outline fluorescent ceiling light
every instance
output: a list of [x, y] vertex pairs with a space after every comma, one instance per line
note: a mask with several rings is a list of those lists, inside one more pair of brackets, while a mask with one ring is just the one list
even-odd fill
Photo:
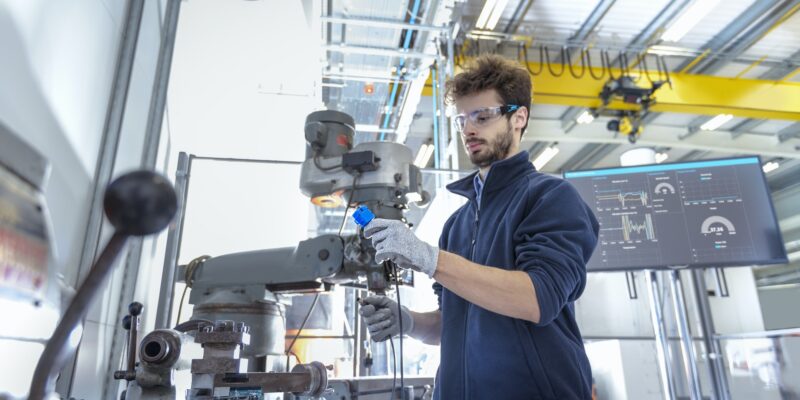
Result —
[[434, 151], [434, 146], [431, 144], [423, 144], [420, 148], [416, 157], [414, 163], [417, 167], [422, 168], [426, 167]]
[[481, 29], [485, 27], [490, 15], [496, 4], [498, 0], [486, 0], [484, 7], [476, 23], [476, 28]]
[[700, 126], [700, 129], [708, 131], [714, 130], [718, 128], [722, 125], [731, 120], [734, 117], [730, 114], [720, 114]]
[[775, 170], [779, 168], [780, 164], [777, 162], [772, 161], [767, 163], [762, 166], [762, 169], [764, 173], [768, 173]]
[[660, 163], [664, 161], [668, 158], [668, 154], [664, 152], [660, 152], [655, 154], [655, 161], [656, 163]]
[[577, 118], [576, 122], [580, 124], [586, 124], [590, 123], [594, 120], [594, 116], [587, 110], [586, 110]]
[[695, 0], [693, 4], [687, 8], [685, 10], [681, 15], [664, 33], [660, 38], [665, 41], [677, 42], [716, 6], [719, 0]]
[[486, 0], [486, 1], [474, 28], [481, 29], [493, 30], [497, 24], [507, 4], [508, 0]]
[[692, 57], [696, 57], [701, 54], [695, 50], [683, 47], [662, 45], [655, 45], [647, 49], [647, 54], [654, 54], [666, 56], [677, 56]]
[[489, 19], [485, 28], [489, 30], [494, 30], [507, 4], [508, 0], [498, 0], [496, 5]]
[[539, 171], [550, 161], [558, 154], [559, 150], [557, 146], [550, 146], [540, 153], [538, 157], [532, 162], [536, 170]]

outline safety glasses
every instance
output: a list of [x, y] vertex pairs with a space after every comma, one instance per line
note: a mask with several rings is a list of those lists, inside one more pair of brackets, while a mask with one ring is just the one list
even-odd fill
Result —
[[479, 127], [487, 125], [499, 117], [515, 111], [519, 109], [520, 105], [503, 105], [503, 106], [479, 108], [470, 112], [455, 115], [454, 119], [456, 127], [459, 132], [463, 132], [467, 122], [468, 121], [474, 125]]

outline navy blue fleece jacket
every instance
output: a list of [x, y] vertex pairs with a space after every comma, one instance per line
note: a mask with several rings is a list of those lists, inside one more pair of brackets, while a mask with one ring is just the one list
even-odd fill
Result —
[[529, 154], [523, 151], [511, 158], [494, 163], [484, 185], [479, 205], [476, 201], [473, 174], [447, 186], [450, 191], [467, 197], [469, 201], [452, 215], [445, 224], [439, 245], [441, 249], [457, 254], [481, 265], [526, 272], [533, 283], [541, 312], [539, 324], [505, 316], [484, 309], [463, 299], [438, 283], [434, 284], [442, 315], [441, 362], [437, 376], [435, 398], [442, 400], [466, 399], [547, 400], [591, 399], [591, 370], [575, 319], [573, 303], [582, 293], [586, 282], [585, 266], [596, 245], [599, 225], [592, 212], [572, 186], [564, 180], [536, 172], [529, 160]]

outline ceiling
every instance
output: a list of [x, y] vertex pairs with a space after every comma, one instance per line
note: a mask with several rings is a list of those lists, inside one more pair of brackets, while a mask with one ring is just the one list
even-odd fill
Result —
[[[800, 83], [800, 74], [792, 74], [800, 65], [800, 26], [799, 0], [731, 0], [720, 2], [677, 42], [667, 44], [683, 53], [663, 57], [673, 70], [682, 69], [707, 48], [711, 55], [688, 71], [715, 76], [778, 80], [788, 77], [787, 81]], [[693, 2], [685, 0], [662, 0], [643, 2], [635, 0], [598, 1], [576, 0], [509, 0], [494, 31], [510, 35], [509, 40], [481, 41], [482, 49], [515, 57], [516, 48], [507, 44], [521, 38], [556, 48], [560, 45], [583, 43], [595, 49], [619, 49], [664, 46], [658, 36]], [[368, 80], [359, 81], [341, 76], [367, 72], [402, 82], [426, 78], [431, 61], [400, 57], [328, 52], [327, 79], [323, 96], [327, 106], [352, 113], [363, 130], [359, 132], [359, 140], [402, 140], [415, 151], [423, 143], [432, 141], [434, 104], [428, 99], [415, 100], [409, 85], [403, 85], [393, 98], [391, 81]], [[713, 131], [690, 132], [711, 118], [697, 115], [672, 113], [651, 113], [638, 145], [655, 145], [647, 141], [650, 127], [672, 128], [673, 138], [659, 140], [658, 150], [666, 154], [669, 161], [720, 157], [757, 151], [768, 161], [779, 161], [783, 170], [797, 165], [792, 159], [800, 157], [799, 123], [785, 120], [757, 120], [735, 117]], [[456, 44], [463, 44], [485, 4], [483, 0], [464, 1], [406, 0], [365, 1], [331, 0], [323, 10], [324, 15], [355, 19], [392, 21], [433, 25], [432, 21], [459, 26]], [[558, 141], [559, 154], [542, 169], [546, 172], [557, 173], [567, 169], [615, 166], [620, 153], [632, 146], [625, 143], [606, 145], [591, 154], [591, 161], [579, 157], [586, 144], [607, 142], [615, 136], [604, 127], [610, 118], [600, 117], [588, 125], [596, 129], [595, 140], [588, 138], [568, 143]], [[323, 38], [329, 45], [395, 49], [402, 49], [407, 30], [360, 26], [344, 23], [327, 23], [323, 29]], [[583, 109], [534, 102], [531, 119], [560, 122], [567, 126]], [[409, 51], [437, 55], [427, 45], [439, 35], [429, 32], [419, 32], [410, 42]], [[547, 133], [542, 141], [532, 128], [522, 144], [529, 149], [541, 141], [553, 144], [558, 133], [568, 137], [571, 129]], [[762, 145], [755, 148], [743, 137], [754, 136]], [[709, 146], [703, 143], [704, 136], [713, 138], [720, 146]], [[404, 114], [410, 114], [413, 123], [400, 127]], [[407, 68], [406, 74], [398, 78], [397, 71], [401, 64]], [[460, 165], [469, 168], [468, 160], [462, 152]], [[366, 84], [372, 87], [367, 95]]]
[[[508, 0], [493, 33], [497, 38], [479, 41], [481, 52], [495, 52], [515, 59], [519, 42], [556, 49], [565, 45], [589, 47], [599, 60], [599, 51], [660, 51], [670, 71], [742, 79], [800, 82], [800, 0], [722, 0], [677, 42], [663, 42], [659, 36], [695, 2], [687, 0]], [[323, 100], [327, 106], [353, 114], [359, 127], [356, 140], [401, 140], [415, 151], [434, 140], [434, 115], [437, 103], [430, 97], [420, 95], [423, 80], [428, 80], [429, 68], [436, 60], [446, 60], [446, 46], [435, 43], [441, 32], [423, 30], [411, 32], [399, 26], [363, 26], [363, 19], [446, 27], [456, 31], [455, 49], [474, 38], [474, 28], [486, 1], [420, 0], [325, 0], [322, 17], [361, 20], [357, 23], [323, 21], [322, 37], [327, 46], [327, 61], [323, 73]], [[697, 129], [712, 117], [677, 113], [651, 113], [644, 118], [645, 128], [635, 145], [605, 127], [610, 118], [602, 116], [587, 124], [574, 123], [583, 108], [536, 103], [535, 89], [530, 124], [522, 145], [530, 151], [532, 159], [549, 146], [558, 146], [559, 152], [542, 170], [548, 173], [619, 165], [619, 155], [634, 146], [649, 146], [666, 155], [668, 161], [697, 160], [755, 153], [761, 155], [763, 162], [777, 161], [781, 167], [767, 174], [773, 195], [795, 191], [800, 184], [800, 122], [785, 120], [761, 120], [735, 117], [712, 131]], [[458, 165], [467, 170], [471, 167], [460, 146], [451, 146], [458, 151]], [[364, 54], [372, 49], [392, 50], [397, 53]]]

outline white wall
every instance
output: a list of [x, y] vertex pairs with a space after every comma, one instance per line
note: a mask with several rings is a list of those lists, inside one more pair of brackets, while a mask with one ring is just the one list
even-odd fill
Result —
[[[45, 194], [52, 218], [57, 264], [67, 283], [73, 285], [79, 278], [78, 264], [85, 234], [89, 204], [116, 64], [119, 41], [123, 27], [127, 2], [112, 0], [77, 0], [66, 2], [39, 0], [0, 0], [0, 53], [3, 57], [0, 73], [0, 119], [52, 162], [52, 171]], [[159, 2], [147, 1], [135, 68], [117, 160], [115, 174], [138, 164], [152, 82], [153, 63], [158, 50]], [[108, 350], [117, 325], [120, 277], [119, 271], [91, 310], [86, 322], [84, 338], [78, 356], [73, 398], [101, 399], [99, 378], [110, 373]], [[1, 389], [23, 394], [29, 384], [33, 366], [5, 357], [0, 362], [0, 374], [4, 379]], [[24, 321], [4, 321], [4, 323], [24, 323], [25, 316], [20, 316]], [[36, 360], [39, 354], [29, 353], [27, 357]]]
[[[173, 61], [165, 124], [171, 138], [168, 171], [171, 177], [177, 167], [178, 151], [200, 156], [301, 161], [305, 158], [304, 122], [308, 114], [321, 108], [321, 60], [324, 55], [319, 48], [318, 2], [264, 2], [193, 0], [182, 5]], [[309, 200], [299, 193], [299, 166], [245, 164], [197, 160], [193, 165], [180, 261], [184, 263], [202, 254], [219, 255], [228, 252], [296, 245], [298, 241], [308, 237]], [[161, 264], [152, 266], [160, 271], [150, 271], [151, 279], [160, 274]], [[184, 306], [184, 314], [192, 309]]]
[[[304, 159], [305, 143], [303, 130], [305, 118], [309, 113], [321, 108], [321, 59], [324, 55], [319, 48], [320, 31], [310, 28], [301, 1], [271, 2], [194, 0], [183, 4], [177, 37], [169, 95], [169, 124], [174, 142], [173, 149], [200, 155], [300, 161]], [[295, 186], [278, 190], [298, 190]], [[311, 12], [312, 17], [320, 14], [317, 10]]]
[[[78, 222], [85, 219], [89, 195], [110, 91], [119, 31], [106, 7], [101, 2], [85, 0], [70, 2], [24, 1], [6, 1], [0, 5], [0, 44], [4, 60], [0, 73], [0, 83], [3, 89], [0, 99], [0, 118], [49, 159], [53, 167], [46, 193], [54, 224], [59, 261], [64, 265], [74, 265], [80, 255], [81, 240], [85, 226]], [[63, 270], [68, 275], [76, 271]]]

